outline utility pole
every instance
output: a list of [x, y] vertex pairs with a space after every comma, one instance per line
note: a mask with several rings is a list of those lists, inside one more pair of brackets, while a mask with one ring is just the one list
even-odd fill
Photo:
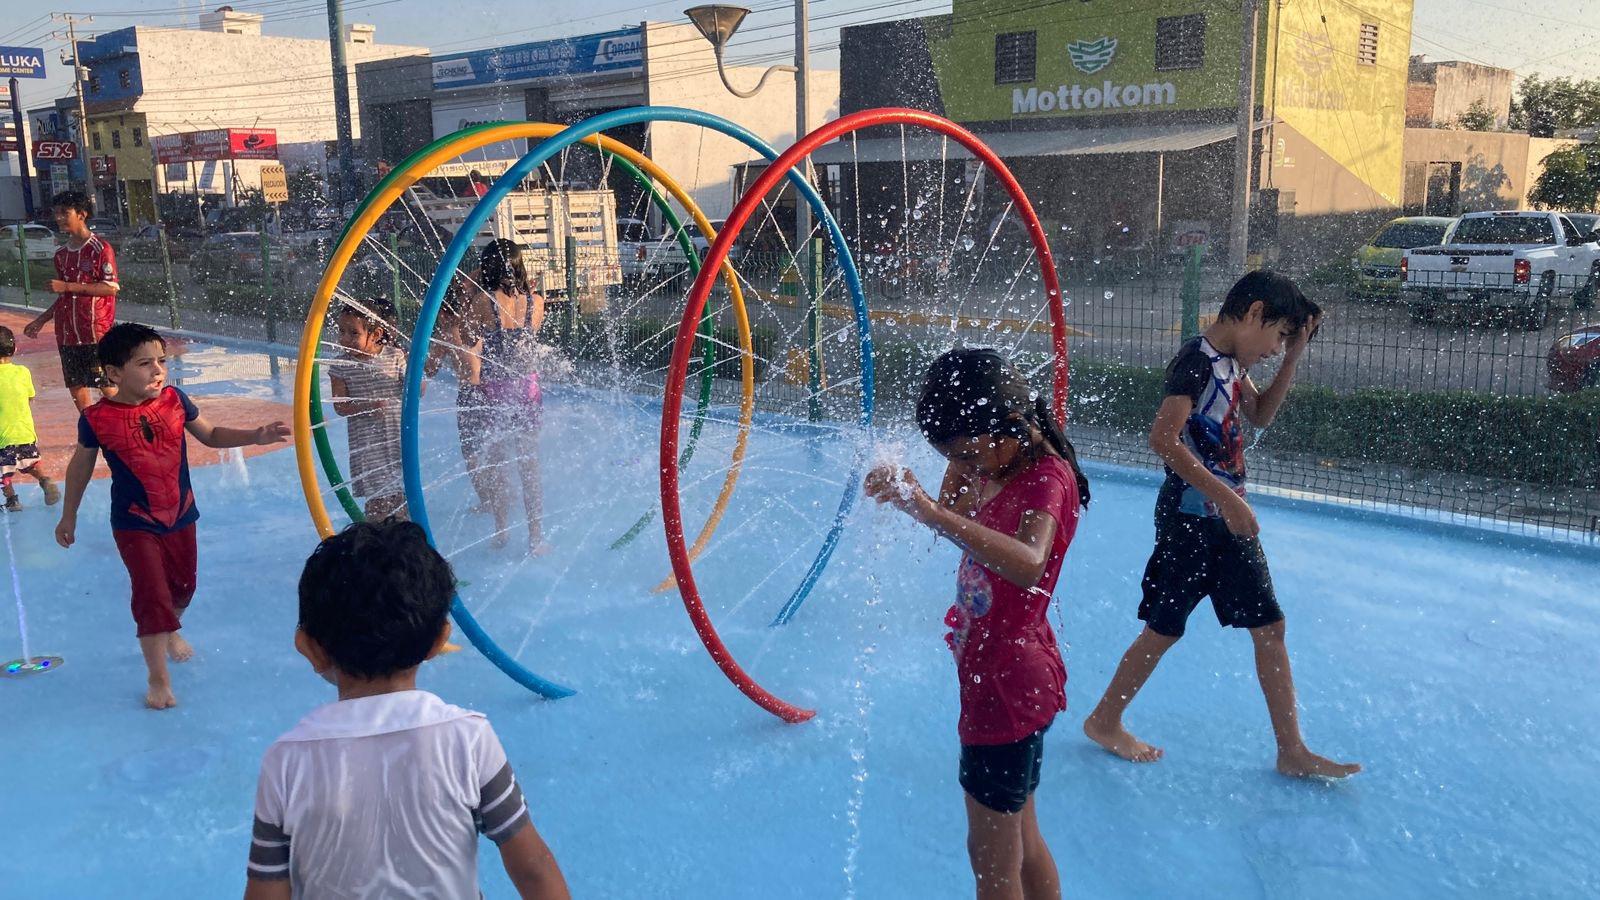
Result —
[[[797, 141], [809, 132], [809, 0], [795, 0], [795, 65]], [[798, 252], [809, 255], [811, 222], [810, 209], [796, 190], [796, 247]], [[805, 161], [807, 180], [815, 182], [809, 157]]]
[[1253, 154], [1258, 0], [1241, 0], [1241, 72], [1239, 84], [1232, 213], [1229, 243], [1230, 268], [1235, 273], [1241, 272], [1247, 264], [1249, 226], [1248, 219], [1252, 192], [1251, 175]]
[[[79, 156], [83, 163], [84, 177], [83, 187], [87, 196], [94, 198], [94, 190], [92, 170], [89, 153], [88, 124], [85, 104], [83, 78], [86, 71], [79, 58], [75, 27], [79, 23], [87, 24], [93, 21], [93, 17], [78, 17], [68, 13], [51, 13], [51, 21], [64, 21], [67, 26], [66, 38], [69, 43], [72, 63], [74, 70], [74, 84], [77, 98], [79, 121], [78, 134]], [[61, 32], [52, 32], [51, 38], [61, 39]]]
[[327, 0], [328, 17], [332, 62], [338, 154], [340, 162], [340, 176], [334, 187], [335, 203], [341, 210], [347, 199], [353, 199], [355, 194], [355, 181], [353, 167], [353, 135], [341, 0]]

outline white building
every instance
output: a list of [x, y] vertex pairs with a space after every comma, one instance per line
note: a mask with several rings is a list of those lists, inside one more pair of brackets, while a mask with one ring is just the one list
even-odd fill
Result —
[[[152, 137], [225, 129], [269, 129], [275, 132], [282, 162], [292, 170], [303, 166], [326, 173], [327, 143], [337, 137], [330, 47], [328, 41], [263, 35], [264, 16], [225, 7], [201, 17], [198, 29], [130, 27], [79, 42], [79, 56], [91, 73], [84, 94], [90, 124], [88, 155], [112, 160], [98, 163], [101, 207], [109, 211], [120, 208], [134, 221], [151, 218], [153, 191], [175, 191], [227, 195], [259, 186], [259, 169], [272, 161], [216, 160], [157, 166], [150, 147]], [[426, 52], [420, 47], [377, 44], [373, 25], [349, 24], [344, 35], [353, 109], [358, 102], [354, 66], [371, 61]]]
[[[535, 121], [571, 123], [605, 111], [643, 105], [690, 107], [733, 120], [782, 152], [795, 138], [794, 75], [776, 73], [757, 97], [742, 100], [728, 92], [720, 82], [711, 45], [689, 24], [648, 23], [601, 33], [439, 56], [419, 56], [359, 65], [363, 123], [369, 138], [364, 147], [371, 158], [397, 162], [429, 141], [477, 123], [493, 121]], [[757, 158], [751, 149], [694, 125], [654, 123], [609, 131], [607, 135], [643, 151], [683, 185], [712, 219], [725, 216], [734, 200], [734, 166]], [[810, 77], [811, 127], [838, 116], [839, 75], [836, 70], [812, 70]], [[493, 146], [474, 154], [488, 176], [522, 155], [525, 147]], [[613, 175], [621, 215], [648, 211], [629, 180]], [[765, 68], [729, 67], [728, 79], [741, 88], [754, 87]], [[568, 180], [573, 180], [572, 166], [591, 166], [593, 156], [581, 150], [568, 156]]]

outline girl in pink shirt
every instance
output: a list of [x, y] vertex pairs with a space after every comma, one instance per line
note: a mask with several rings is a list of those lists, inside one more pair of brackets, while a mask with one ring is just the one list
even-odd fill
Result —
[[996, 350], [956, 349], [943, 354], [931, 365], [916, 412], [920, 431], [949, 462], [936, 500], [928, 494], [907, 468], [880, 465], [867, 475], [865, 491], [880, 502], [890, 503], [952, 541], [965, 552], [957, 576], [957, 600], [945, 617], [960, 684], [960, 782], [965, 791], [969, 827], [968, 846], [979, 897], [1060, 897], [1057, 869], [1040, 833], [1033, 798], [1040, 779], [1043, 737], [1057, 713], [1065, 709], [1065, 667], [1046, 614], [1059, 571], [1090, 491], [1072, 447], [1055, 424], [1044, 399]]

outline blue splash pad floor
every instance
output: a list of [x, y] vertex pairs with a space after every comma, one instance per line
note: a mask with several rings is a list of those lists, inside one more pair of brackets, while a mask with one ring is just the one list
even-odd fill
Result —
[[[1284, 607], [1307, 735], [1315, 749], [1363, 762], [1368, 771], [1341, 785], [1289, 782], [1272, 772], [1271, 737], [1245, 634], [1219, 631], [1204, 608], [1130, 713], [1130, 726], [1168, 751], [1160, 764], [1133, 767], [1097, 751], [1077, 729], [1135, 632], [1139, 576], [1151, 543], [1153, 488], [1143, 479], [1099, 476], [1058, 592], [1071, 707], [1049, 734], [1039, 814], [1069, 895], [1095, 897], [1573, 897], [1600, 893], [1599, 755], [1593, 649], [1600, 626], [1600, 555], [1490, 541], [1304, 507], [1264, 505], [1259, 514]], [[483, 620], [526, 664], [581, 691], [560, 703], [533, 699], [470, 649], [423, 667], [421, 686], [490, 715], [578, 897], [928, 897], [970, 894], [956, 762], [954, 671], [940, 635], [957, 556], [892, 514], [859, 508], [829, 571], [792, 627], [764, 627], [809, 561], [814, 531], [837, 503], [837, 452], [760, 433], [725, 534], [696, 572], [734, 654], [775, 693], [820, 709], [815, 722], [787, 727], [759, 711], [724, 681], [701, 649], [675, 596], [649, 592], [665, 570], [658, 525], [625, 551], [605, 547], [649, 502], [653, 416], [555, 390], [545, 437], [553, 557], [508, 567], [478, 547], [456, 556], [468, 593], [496, 586]], [[314, 542], [288, 451], [193, 473], [200, 507], [201, 589], [184, 629], [200, 656], [175, 672], [180, 708], [159, 714], [141, 708], [143, 671], [126, 606], [126, 579], [104, 522], [105, 482], [90, 488], [74, 550], [53, 545], [55, 514], [24, 486], [25, 512], [8, 517], [34, 651], [65, 656], [60, 672], [0, 682], [7, 754], [0, 772], [0, 820], [9, 823], [0, 862], [0, 896], [218, 897], [241, 893], [257, 764], [266, 745], [333, 693], [292, 650], [296, 577]], [[203, 405], [206, 395], [286, 396], [260, 355], [208, 349], [185, 359], [185, 384]], [[487, 843], [480, 857], [486, 896], [512, 896]], [[713, 475], [725, 459], [726, 429], [710, 428], [699, 466]], [[605, 419], [618, 423], [605, 455], [571, 452]], [[435, 525], [463, 545], [470, 542], [442, 492]], [[15, 620], [0, 613], [0, 658], [19, 655]], [[436, 451], [455, 439], [448, 415], [432, 417], [428, 440]], [[628, 494], [603, 516], [584, 511], [578, 496]], [[716, 487], [714, 478], [689, 489], [691, 525]], [[939, 471], [924, 449], [909, 454], [926, 481]], [[598, 464], [613, 472], [574, 478]]]

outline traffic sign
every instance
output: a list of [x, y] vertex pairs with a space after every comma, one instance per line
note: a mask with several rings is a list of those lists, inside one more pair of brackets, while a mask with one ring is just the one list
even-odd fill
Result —
[[281, 165], [270, 165], [262, 167], [260, 173], [263, 196], [264, 200], [269, 203], [285, 203], [289, 199], [285, 167]]
[[41, 161], [72, 160], [76, 158], [78, 149], [76, 143], [65, 141], [41, 140], [36, 143], [34, 149], [35, 158]]

